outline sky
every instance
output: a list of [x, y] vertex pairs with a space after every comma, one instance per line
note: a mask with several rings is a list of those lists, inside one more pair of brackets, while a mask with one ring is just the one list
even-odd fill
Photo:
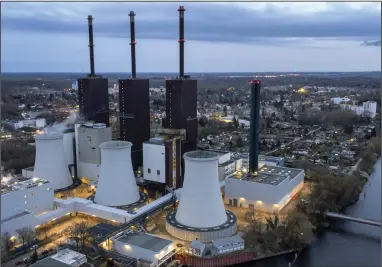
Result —
[[179, 3], [165, 2], [161, 3], [105, 2], [9, 2], [2, 3], [1, 16], [1, 71], [6, 72], [89, 72], [89, 58], [87, 16], [91, 14], [94, 18], [95, 72], [131, 72], [130, 53], [129, 11], [135, 11], [137, 72], [177, 72], [179, 68], [178, 27], [178, 5], [185, 5], [185, 72], [299, 72], [306, 71], [321, 72], [340, 71], [381, 71], [381, 3], [347, 3], [343, 2], [291, 3], [284, 2], [244, 3], [200, 3], [195, 2]]

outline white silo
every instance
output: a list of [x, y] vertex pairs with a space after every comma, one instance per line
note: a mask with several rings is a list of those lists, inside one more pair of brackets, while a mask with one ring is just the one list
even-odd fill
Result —
[[132, 143], [127, 141], [108, 141], [100, 144], [101, 154], [101, 164], [100, 173], [94, 200], [95, 203], [107, 206], [123, 206], [130, 205], [139, 201], [140, 200], [140, 196], [133, 171], [131, 159], [131, 151]]
[[68, 164], [64, 150], [63, 139], [63, 134], [59, 133], [43, 133], [35, 136], [36, 146], [36, 153], [33, 177], [40, 178], [52, 182], [52, 187], [55, 189], [60, 189], [65, 188], [72, 185], [73, 181], [69, 171]]
[[169, 213], [167, 216], [166, 228], [169, 233], [178, 238], [190, 241], [197, 239], [202, 242], [209, 242], [215, 239], [233, 235], [236, 231], [236, 216], [232, 213], [225, 210], [220, 188], [220, 184], [218, 178], [218, 164], [219, 156], [217, 153], [208, 151], [192, 151], [184, 154], [185, 170], [184, 181], [178, 209]]

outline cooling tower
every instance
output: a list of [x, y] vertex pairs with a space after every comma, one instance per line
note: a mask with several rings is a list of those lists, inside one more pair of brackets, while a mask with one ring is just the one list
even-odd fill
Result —
[[63, 139], [63, 135], [60, 133], [47, 133], [43, 134], [35, 135], [36, 147], [36, 154], [35, 161], [33, 177], [40, 178], [51, 181], [52, 182], [52, 186], [55, 190], [65, 188], [72, 185], [73, 181], [70, 174], [67, 160], [66, 155], [64, 151]]
[[197, 239], [202, 242], [209, 242], [215, 239], [233, 235], [236, 231], [236, 216], [230, 212], [225, 210], [220, 188], [220, 184], [218, 178], [218, 164], [219, 156], [217, 153], [208, 151], [192, 151], [184, 154], [185, 173], [182, 191], [178, 209], [169, 213], [167, 217], [166, 229], [169, 233], [178, 238], [189, 241]]
[[101, 154], [101, 164], [100, 173], [94, 200], [95, 203], [107, 206], [113, 206], [113, 207], [130, 205], [139, 201], [140, 197], [135, 178], [132, 166], [131, 157], [131, 151], [132, 143], [127, 141], [108, 141], [100, 144]]

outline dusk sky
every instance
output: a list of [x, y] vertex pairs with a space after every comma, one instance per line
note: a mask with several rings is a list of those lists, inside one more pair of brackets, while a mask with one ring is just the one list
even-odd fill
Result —
[[[381, 3], [272, 3], [183, 3], [186, 9], [185, 16], [185, 72], [254, 72], [343, 71], [381, 71]], [[141, 3], [69, 2], [31, 3], [2, 3], [1, 44], [1, 67], [3, 72], [89, 72], [89, 62], [87, 16], [92, 14], [94, 18], [95, 66], [96, 72], [130, 72], [129, 19], [128, 14], [130, 10], [136, 11], [137, 72], [178, 72], [178, 7], [181, 3]]]

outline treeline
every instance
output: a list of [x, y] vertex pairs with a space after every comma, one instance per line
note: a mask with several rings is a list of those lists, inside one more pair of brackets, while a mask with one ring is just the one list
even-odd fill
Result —
[[22, 168], [26, 168], [34, 165], [35, 155], [35, 147], [30, 145], [24, 141], [9, 140], [3, 141], [1, 146], [2, 152], [2, 166], [4, 166], [5, 170], [9, 170], [14, 169], [16, 174], [21, 173]]

